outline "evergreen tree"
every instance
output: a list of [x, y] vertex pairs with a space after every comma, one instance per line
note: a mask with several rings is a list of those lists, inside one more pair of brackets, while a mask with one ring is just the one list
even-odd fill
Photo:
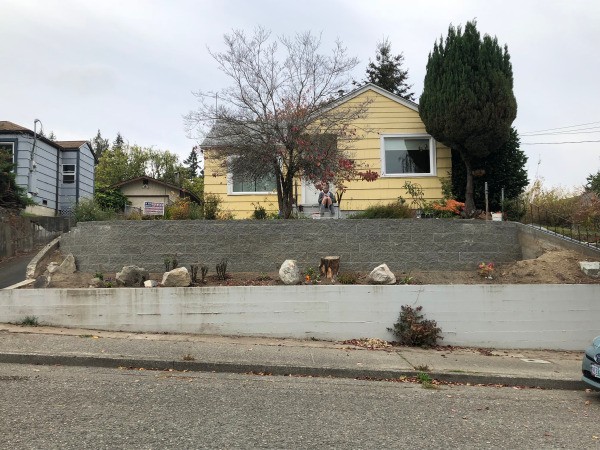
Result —
[[4, 148], [0, 148], [0, 207], [10, 209], [21, 209], [34, 203], [27, 196], [26, 190], [16, 184], [15, 172], [14, 168], [12, 151], [8, 150]]
[[121, 132], [117, 132], [117, 135], [113, 143], [113, 148], [122, 148], [124, 145], [124, 139], [120, 133]]
[[513, 91], [513, 80], [512, 67], [507, 47], [501, 48], [496, 38], [485, 34], [482, 40], [474, 22], [467, 22], [464, 30], [450, 26], [446, 40], [436, 41], [433, 50], [429, 55], [423, 93], [420, 99], [419, 112], [428, 133], [460, 155], [465, 167], [465, 214], [470, 217], [475, 211], [473, 179], [473, 169], [488, 156], [496, 152], [510, 139], [511, 125], [516, 116], [517, 104]]
[[589, 191], [594, 192], [598, 195], [600, 196], [600, 170], [595, 174], [590, 174], [586, 179], [587, 182], [585, 188]]
[[[505, 200], [516, 199], [524, 190], [528, 184], [527, 172], [525, 166], [528, 158], [520, 147], [520, 139], [514, 126], [511, 130], [509, 140], [495, 152], [480, 161], [476, 161], [475, 165], [484, 171], [482, 176], [474, 178], [474, 199], [476, 207], [484, 209], [485, 195], [485, 188], [484, 183], [488, 182], [489, 200], [489, 206], [492, 211], [501, 211], [501, 191], [504, 187]], [[452, 192], [458, 199], [464, 199], [466, 178], [465, 168], [458, 152], [452, 151]]]
[[199, 176], [199, 165], [197, 151], [197, 147], [194, 147], [191, 152], [189, 156], [183, 162], [187, 167], [188, 174], [188, 178], [193, 179]]
[[109, 143], [108, 139], [104, 139], [101, 135], [99, 128], [97, 134], [91, 141], [92, 149], [96, 156], [96, 162], [100, 161], [101, 155], [102, 157], [103, 152], [109, 148]]
[[48, 135], [48, 139], [52, 141], [56, 141], [57, 140], [56, 136], [53, 131], [51, 131], [49, 137]]
[[404, 57], [402, 53], [394, 56], [391, 52], [391, 44], [387, 38], [377, 44], [376, 62], [370, 61], [366, 70], [367, 77], [365, 83], [372, 83], [397, 95], [410, 101], [414, 101], [414, 95], [410, 90], [412, 86], [407, 84], [408, 70], [403, 70], [402, 67]]

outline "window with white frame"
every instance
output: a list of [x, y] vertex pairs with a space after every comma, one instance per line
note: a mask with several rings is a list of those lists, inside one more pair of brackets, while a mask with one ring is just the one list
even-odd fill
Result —
[[435, 175], [435, 144], [433, 138], [427, 135], [395, 135], [382, 135], [381, 140], [382, 170], [382, 176], [418, 176]]
[[64, 184], [70, 184], [75, 183], [76, 167], [74, 164], [63, 164], [62, 169], [63, 167], [63, 175], [62, 179]]
[[241, 193], [266, 193], [274, 191], [276, 189], [275, 176], [269, 176], [253, 179], [248, 179], [231, 174], [230, 178], [231, 180], [231, 189], [232, 193], [240, 194]]

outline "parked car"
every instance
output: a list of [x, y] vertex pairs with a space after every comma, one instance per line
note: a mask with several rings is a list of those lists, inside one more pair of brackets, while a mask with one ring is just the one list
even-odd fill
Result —
[[593, 387], [600, 390], [600, 335], [593, 340], [593, 341], [591, 346], [586, 349], [582, 364], [582, 380]]

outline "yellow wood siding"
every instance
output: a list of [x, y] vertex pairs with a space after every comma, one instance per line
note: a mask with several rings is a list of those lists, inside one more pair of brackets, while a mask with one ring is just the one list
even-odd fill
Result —
[[[358, 162], [381, 174], [381, 136], [389, 134], [426, 134], [425, 127], [416, 111], [372, 90], [368, 90], [338, 107], [342, 108], [347, 104], [364, 102], [368, 98], [370, 102], [368, 116], [353, 123], [360, 138], [350, 144], [350, 151]], [[362, 210], [371, 205], [388, 203], [402, 196], [410, 203], [410, 198], [403, 187], [406, 181], [419, 184], [423, 189], [427, 201], [440, 199], [442, 195], [440, 178], [450, 177], [451, 165], [450, 149], [436, 142], [436, 175], [416, 176], [381, 176], [375, 182], [357, 181], [350, 182], [342, 201], [342, 210]], [[277, 211], [277, 194], [265, 195], [228, 194], [227, 179], [223, 169], [210, 157], [210, 152], [207, 152], [205, 166], [205, 192], [220, 195], [223, 200], [223, 208], [232, 211], [236, 218], [248, 218], [254, 210], [253, 204], [259, 203], [269, 211]], [[302, 204], [302, 190], [298, 181], [299, 204]]]

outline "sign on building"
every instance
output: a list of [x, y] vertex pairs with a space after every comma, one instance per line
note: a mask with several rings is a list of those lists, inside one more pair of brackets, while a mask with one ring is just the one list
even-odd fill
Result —
[[148, 201], [144, 202], [144, 215], [164, 215], [164, 202], [153, 202]]

